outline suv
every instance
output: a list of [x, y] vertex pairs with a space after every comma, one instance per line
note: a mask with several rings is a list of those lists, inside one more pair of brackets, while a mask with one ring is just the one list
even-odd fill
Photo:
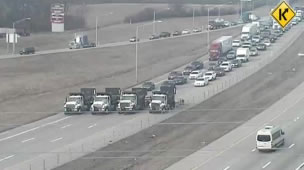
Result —
[[33, 47], [29, 47], [27, 48], [23, 48], [19, 53], [20, 55], [33, 54], [35, 53], [35, 48]]
[[236, 51], [232, 50], [230, 50], [227, 54], [226, 58], [229, 60], [232, 60], [236, 58]]
[[168, 80], [172, 80], [176, 77], [183, 76], [182, 72], [177, 71], [173, 71], [171, 72], [170, 72], [168, 76]]
[[193, 61], [190, 65], [194, 67], [195, 70], [203, 69], [204, 65], [202, 62], [198, 61]]

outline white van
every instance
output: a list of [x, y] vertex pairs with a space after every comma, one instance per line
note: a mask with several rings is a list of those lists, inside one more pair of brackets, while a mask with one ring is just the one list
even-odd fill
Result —
[[274, 126], [265, 126], [265, 128], [260, 130], [257, 132], [256, 141], [256, 146], [259, 151], [262, 150], [273, 150], [283, 145], [284, 145], [284, 133], [280, 127]]
[[250, 53], [249, 48], [238, 48], [236, 52], [236, 59], [238, 59], [242, 61], [243, 62], [248, 62], [249, 60]]

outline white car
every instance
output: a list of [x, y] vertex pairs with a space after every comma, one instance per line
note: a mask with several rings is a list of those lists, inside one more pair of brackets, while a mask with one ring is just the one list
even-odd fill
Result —
[[253, 36], [252, 41], [253, 41], [257, 43], [261, 42], [260, 41], [260, 36]]
[[299, 22], [303, 21], [302, 20], [301, 17], [297, 17], [299, 16], [295, 17], [295, 19]]
[[194, 33], [202, 32], [202, 29], [196, 28], [194, 28], [193, 30], [193, 34]]
[[208, 81], [211, 81], [216, 79], [216, 72], [214, 71], [209, 71], [205, 73], [203, 77], [208, 79]]
[[188, 34], [190, 34], [192, 32], [188, 29], [186, 29], [182, 31], [182, 33], [183, 35]]
[[231, 62], [227, 61], [225, 61], [221, 63], [220, 67], [224, 69], [224, 71], [228, 72], [232, 71], [232, 66]]
[[196, 87], [202, 87], [208, 85], [209, 82], [208, 79], [209, 78], [199, 77], [195, 80], [194, 85]]
[[203, 72], [200, 70], [195, 70], [191, 72], [189, 76], [190, 81], [191, 80], [195, 80], [198, 76], [199, 77], [203, 75]]
[[268, 47], [272, 44], [271, 43], [269, 39], [266, 39], [266, 41], [265, 39], [263, 43]]
[[257, 56], [258, 55], [258, 51], [256, 47], [253, 47], [249, 49], [249, 55], [252, 56]]
[[291, 22], [292, 25], [297, 25], [298, 24], [298, 20], [295, 18], [293, 18]]
[[234, 47], [240, 47], [241, 45], [241, 41], [239, 40], [233, 40], [232, 45]]

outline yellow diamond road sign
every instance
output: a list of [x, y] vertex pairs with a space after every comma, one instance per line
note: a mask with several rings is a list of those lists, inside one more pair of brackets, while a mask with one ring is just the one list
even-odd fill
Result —
[[277, 22], [283, 28], [288, 25], [289, 22], [293, 19], [296, 14], [294, 11], [287, 2], [283, 1], [271, 12], [271, 15]]

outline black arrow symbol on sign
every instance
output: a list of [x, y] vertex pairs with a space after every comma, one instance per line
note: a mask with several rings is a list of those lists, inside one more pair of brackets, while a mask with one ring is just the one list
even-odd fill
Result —
[[286, 8], [282, 14], [282, 10], [280, 8], [279, 11], [279, 20], [282, 20], [282, 16], [286, 22], [286, 20], [287, 20], [285, 16], [286, 13], [288, 13], [288, 8]]

